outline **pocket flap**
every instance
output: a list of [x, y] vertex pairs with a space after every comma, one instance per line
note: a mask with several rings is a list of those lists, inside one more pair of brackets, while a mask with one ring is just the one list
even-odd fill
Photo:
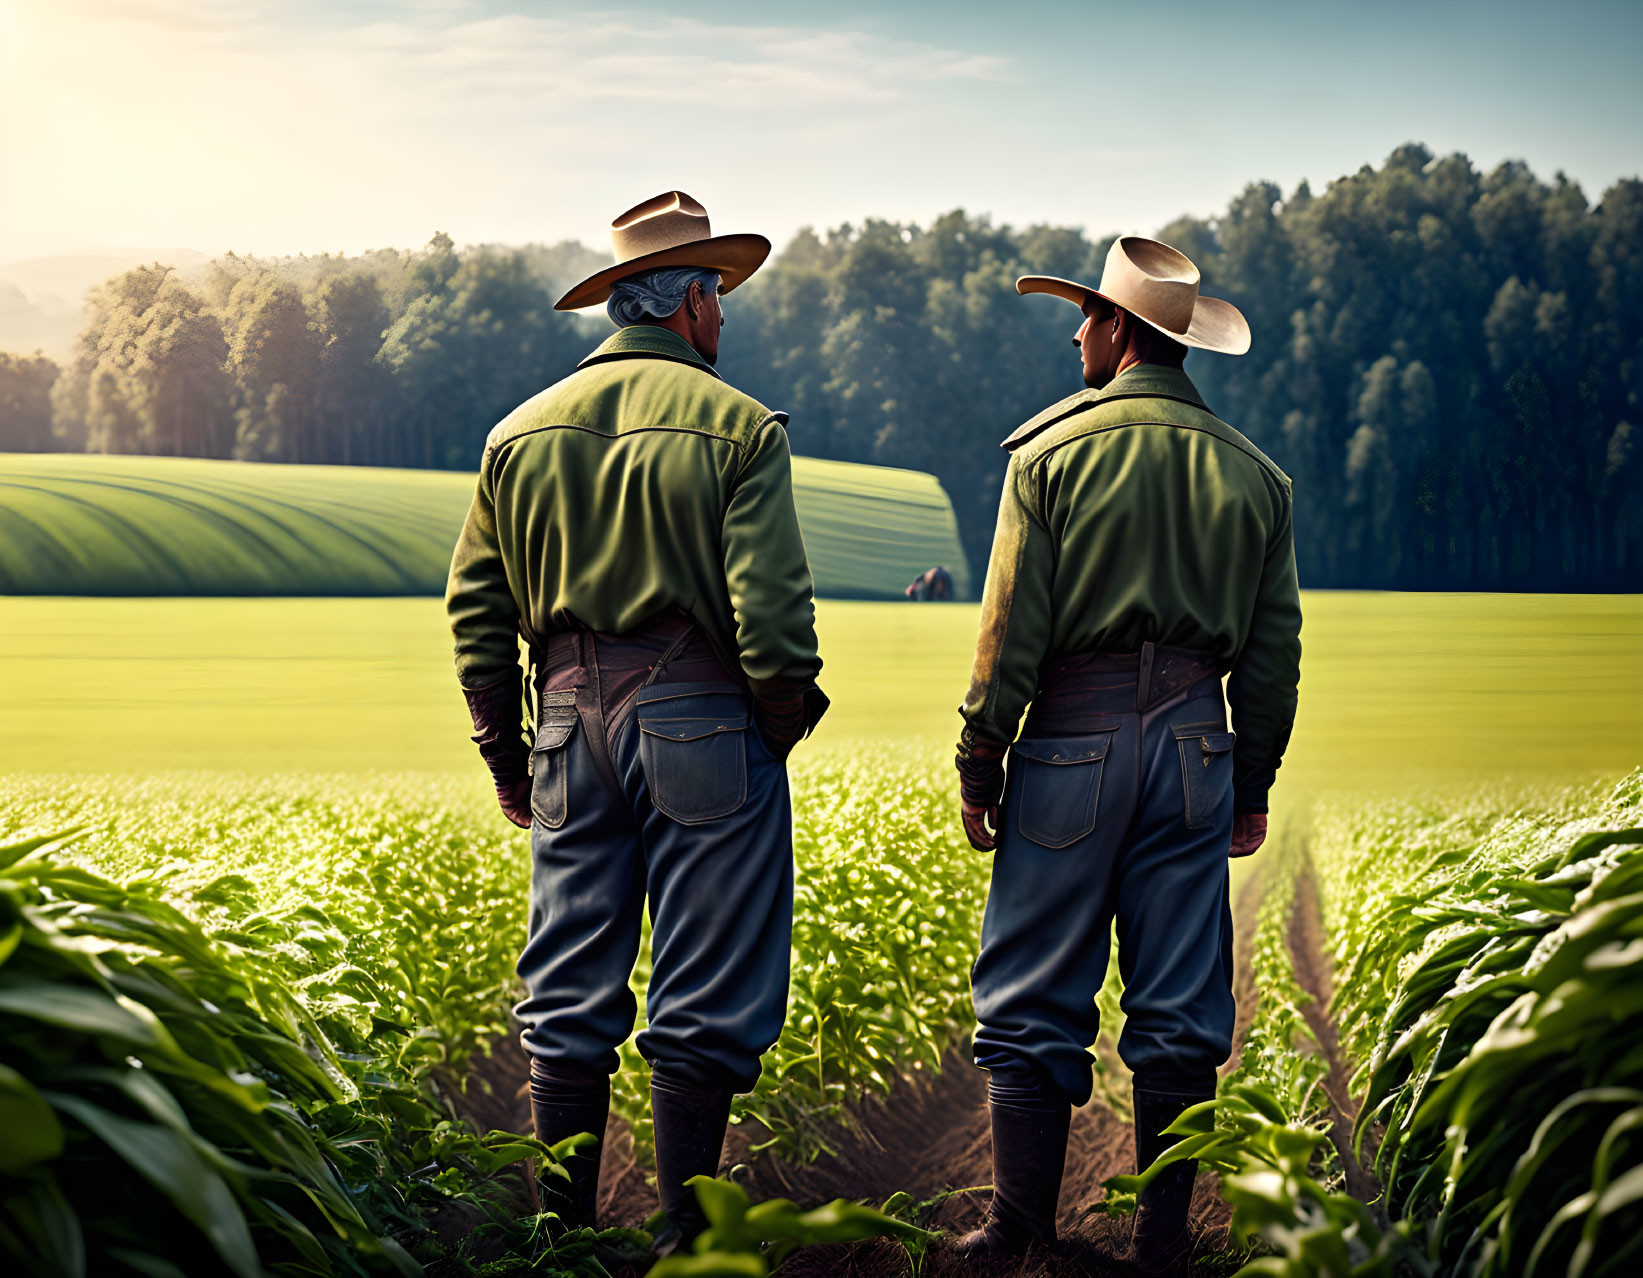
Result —
[[538, 728], [533, 749], [538, 752], [555, 750], [563, 747], [568, 741], [576, 728], [578, 720], [574, 712], [566, 716], [562, 712], [545, 718]]
[[750, 717], [745, 709], [712, 717], [641, 717], [639, 725], [643, 733], [675, 741], [691, 741], [726, 732], [746, 730]]
[[1222, 753], [1234, 749], [1235, 733], [1223, 729], [1220, 723], [1213, 723], [1174, 725], [1172, 729], [1175, 738], [1189, 749], [1195, 741], [1205, 756]]
[[1044, 738], [1019, 740], [1013, 744], [1012, 751], [1026, 759], [1054, 765], [1068, 765], [1089, 763], [1104, 759], [1113, 735], [1112, 730], [1091, 735], [1067, 738]]

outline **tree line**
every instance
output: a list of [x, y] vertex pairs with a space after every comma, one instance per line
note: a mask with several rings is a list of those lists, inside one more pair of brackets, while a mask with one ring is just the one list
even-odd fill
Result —
[[[482, 246], [462, 252], [442, 233], [421, 250], [263, 260], [226, 254], [189, 279], [160, 264], [129, 270], [91, 291], [73, 355], [60, 371], [38, 356], [0, 365], [0, 388], [15, 383], [18, 407], [0, 417], [0, 448], [201, 456], [259, 461], [461, 468], [473, 463], [489, 422], [569, 368], [594, 339], [592, 325], [551, 309], [559, 285], [601, 261], [579, 245], [510, 249]], [[0, 406], [13, 398], [0, 389]]]
[[[1157, 232], [1200, 264], [1204, 291], [1233, 300], [1251, 321], [1255, 345], [1245, 358], [1195, 354], [1186, 364], [1212, 408], [1264, 448], [1294, 479], [1301, 578], [1308, 585], [1435, 589], [1643, 589], [1643, 517], [1638, 512], [1643, 339], [1643, 181], [1620, 180], [1594, 205], [1561, 174], [1548, 183], [1515, 161], [1481, 174], [1463, 154], [1440, 157], [1413, 143], [1316, 193], [1254, 182], [1213, 219], [1182, 218]], [[61, 370], [42, 357], [0, 355], [0, 450], [60, 449], [471, 469], [490, 427], [523, 399], [564, 374], [610, 330], [606, 320], [552, 311], [561, 289], [607, 260], [578, 245], [457, 248], [442, 234], [420, 250], [269, 260], [225, 256], [188, 280], [161, 266], [136, 268], [92, 291], [74, 355]], [[876, 220], [798, 235], [728, 303], [720, 367], [730, 381], [790, 415], [796, 453], [933, 471], [952, 496], [971, 568], [984, 566], [1006, 457], [997, 444], [1015, 425], [1079, 386], [1075, 310], [1051, 298], [1015, 296], [1013, 279], [1031, 271], [1096, 282], [1109, 244], [1059, 226], [1013, 228], [955, 210], [926, 226]]]

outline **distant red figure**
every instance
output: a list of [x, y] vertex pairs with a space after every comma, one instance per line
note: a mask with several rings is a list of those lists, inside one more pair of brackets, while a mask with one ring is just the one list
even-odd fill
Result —
[[951, 601], [954, 597], [952, 575], [942, 566], [938, 565], [927, 570], [905, 588], [904, 597], [912, 601]]

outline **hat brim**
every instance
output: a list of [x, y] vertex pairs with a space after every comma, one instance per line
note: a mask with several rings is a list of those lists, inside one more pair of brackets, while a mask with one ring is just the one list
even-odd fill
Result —
[[1016, 283], [1017, 294], [1045, 293], [1081, 306], [1088, 297], [1095, 297], [1121, 308], [1168, 337], [1190, 347], [1241, 356], [1251, 348], [1251, 333], [1248, 323], [1237, 308], [1224, 300], [1200, 295], [1197, 299], [1188, 329], [1184, 332], [1173, 330], [1092, 287], [1057, 277], [1032, 275], [1019, 278]]
[[771, 251], [771, 243], [766, 237], [749, 232], [708, 238], [637, 256], [600, 271], [577, 284], [555, 303], [554, 309], [563, 311], [576, 310], [600, 304], [608, 300], [615, 282], [645, 270], [687, 266], [716, 271], [721, 275], [720, 293], [728, 293], [744, 282], [762, 266]]

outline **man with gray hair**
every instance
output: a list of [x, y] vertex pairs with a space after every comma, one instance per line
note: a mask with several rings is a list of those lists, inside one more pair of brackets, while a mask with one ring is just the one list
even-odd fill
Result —
[[[608, 316], [619, 327], [663, 321], [677, 314], [685, 302], [692, 284], [698, 285], [703, 297], [718, 295], [721, 283], [720, 273], [693, 267], [655, 269], [622, 279], [613, 284], [606, 308]], [[712, 344], [716, 355], [717, 335], [713, 336]]]
[[[794, 507], [785, 419], [727, 385], [714, 370], [723, 320], [719, 300], [761, 265], [771, 246], [761, 235], [711, 236], [705, 209], [674, 191], [634, 208], [612, 225], [618, 263], [576, 286], [556, 305], [573, 310], [603, 301], [618, 329], [567, 378], [518, 407], [487, 438], [475, 496], [453, 559], [447, 596], [459, 678], [504, 814], [531, 831], [533, 866], [528, 940], [518, 968], [527, 992], [516, 1010], [530, 1059], [535, 1135], [550, 1145], [585, 1132], [594, 1137], [542, 1184], [544, 1206], [569, 1227], [594, 1224], [600, 1155], [619, 1047], [634, 1029], [636, 1004], [629, 987], [648, 896], [652, 923], [652, 971], [638, 1050], [650, 1065], [658, 1186], [667, 1221], [657, 1242], [664, 1253], [682, 1246], [704, 1227], [688, 1179], [717, 1173], [733, 1093], [751, 1091], [785, 1020], [793, 897], [791, 805], [784, 759], [823, 714], [810, 575]], [[519, 639], [529, 647], [535, 712], [525, 740]]]

